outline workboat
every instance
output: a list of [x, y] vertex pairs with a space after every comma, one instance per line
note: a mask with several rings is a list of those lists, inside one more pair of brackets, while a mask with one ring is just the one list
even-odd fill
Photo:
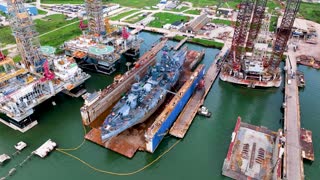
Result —
[[101, 128], [101, 138], [103, 142], [117, 135], [127, 129], [139, 123], [142, 123], [152, 115], [164, 101], [167, 94], [170, 90], [176, 83], [178, 81], [182, 65], [186, 59], [187, 49], [185, 48], [181, 50], [175, 54], [173, 56], [169, 55], [168, 48], [164, 48], [160, 60], [156, 64], [156, 65], [149, 69], [146, 75], [139, 81], [133, 84], [130, 90], [117, 102], [112, 111], [106, 118]]

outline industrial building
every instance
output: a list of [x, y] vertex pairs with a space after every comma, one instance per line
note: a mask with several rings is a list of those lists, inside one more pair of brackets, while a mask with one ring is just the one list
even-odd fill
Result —
[[[28, 4], [24, 4], [24, 7], [28, 10], [26, 11], [30, 14], [29, 15], [33, 16], [38, 15], [38, 10], [35, 6]], [[6, 15], [8, 12], [7, 7], [7, 3], [4, 1], [0, 0], [0, 11], [5, 13]]]

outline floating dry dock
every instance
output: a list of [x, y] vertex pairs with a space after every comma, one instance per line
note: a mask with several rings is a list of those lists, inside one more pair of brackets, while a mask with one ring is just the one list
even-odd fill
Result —
[[284, 151], [283, 144], [283, 139], [281, 130], [278, 131], [278, 133], [269, 130], [263, 127], [259, 127], [255, 126], [242, 122], [239, 116], [234, 130], [232, 134], [232, 138], [227, 155], [223, 165], [222, 174], [233, 179], [243, 180], [250, 179], [279, 179], [281, 176], [281, 161], [282, 155]]
[[[170, 135], [180, 138], [184, 137], [192, 122], [198, 110], [203, 103], [206, 96], [211, 88], [211, 87], [218, 75], [220, 70], [220, 66], [216, 63], [212, 63], [204, 77], [204, 89], [199, 91], [196, 91], [193, 95], [189, 100], [187, 104], [183, 110], [180, 114], [170, 130]], [[220, 58], [220, 60], [224, 58], [227, 51], [227, 46], [224, 46], [219, 56], [216, 57], [216, 61], [217, 63]]]
[[[99, 122], [101, 126], [102, 121], [97, 121], [93, 124], [95, 124], [94, 128], [87, 134], [85, 136], [86, 139], [125, 156], [129, 158], [133, 157], [137, 150], [146, 150], [145, 133], [155, 120], [164, 110], [165, 108], [170, 102], [173, 95], [169, 94], [170, 97], [166, 99], [166, 100], [163, 104], [149, 119], [144, 122], [133, 127], [128, 129], [119, 135], [114, 137], [105, 143], [102, 143], [101, 137], [101, 133], [97, 122]], [[179, 80], [178, 86], [176, 89], [180, 89], [179, 87], [183, 87], [187, 80], [192, 74], [189, 68], [185, 68], [182, 73], [183, 73]], [[197, 59], [188, 59], [184, 65], [184, 67], [189, 67], [190, 63]], [[179, 94], [180, 90], [176, 93]], [[198, 57], [200, 56], [195, 56]]]

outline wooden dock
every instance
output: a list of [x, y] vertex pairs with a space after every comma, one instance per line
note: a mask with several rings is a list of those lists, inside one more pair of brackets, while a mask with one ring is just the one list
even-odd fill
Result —
[[197, 113], [198, 110], [203, 103], [205, 98], [212, 86], [214, 82], [218, 76], [220, 69], [215, 62], [220, 58], [222, 58], [225, 53], [227, 52], [228, 47], [226, 44], [221, 51], [220, 55], [216, 57], [214, 62], [212, 63], [207, 72], [204, 78], [205, 84], [204, 89], [196, 91], [195, 92], [189, 100], [182, 112], [180, 114], [175, 122], [169, 132], [170, 134], [171, 135], [179, 138], [183, 138], [184, 137], [192, 122]]
[[188, 40], [188, 37], [186, 37], [180, 41], [174, 48], [175, 51], [179, 50], [182, 45]]

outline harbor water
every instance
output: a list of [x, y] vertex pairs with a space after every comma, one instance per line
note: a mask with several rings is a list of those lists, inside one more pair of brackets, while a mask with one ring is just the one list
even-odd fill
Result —
[[[14, 146], [19, 141], [25, 141], [29, 146], [19, 154], [15, 156], [3, 166], [0, 166], [0, 178], [6, 176], [11, 168], [16, 167], [16, 172], [9, 179], [38, 180], [45, 179], [49, 180], [64, 179], [98, 179], [115, 179], [124, 180], [128, 179], [151, 180], [161, 180], [166, 179], [170, 180], [217, 179], [229, 179], [221, 175], [221, 171], [224, 159], [226, 156], [232, 133], [237, 117], [241, 116], [243, 121], [254, 125], [263, 126], [275, 131], [283, 126], [280, 121], [283, 115], [281, 109], [283, 98], [283, 87], [268, 89], [250, 89], [223, 82], [217, 79], [206, 99], [205, 104], [213, 114], [210, 119], [197, 116], [184, 139], [180, 141], [174, 137], [166, 136], [154, 154], [150, 154], [146, 152], [138, 152], [131, 160], [88, 141], [79, 146], [83, 141], [84, 133], [79, 110], [83, 103], [82, 98], [74, 98], [61, 94], [51, 100], [57, 102], [54, 107], [50, 100], [37, 109], [38, 125], [29, 131], [23, 134], [0, 123], [0, 154], [5, 153], [9, 155], [15, 153]], [[305, 179], [317, 179], [320, 167], [318, 157], [320, 157], [319, 145], [320, 133], [318, 129], [320, 125], [318, 107], [320, 107], [320, 72], [300, 65], [299, 69], [305, 73], [306, 83], [305, 89], [300, 91], [301, 121], [302, 127], [313, 131], [315, 163], [305, 163]], [[49, 138], [56, 142], [59, 148], [76, 148], [72, 151], [65, 151], [80, 159], [73, 158], [58, 151], [52, 152], [47, 158], [43, 159], [33, 156], [21, 166], [18, 165]], [[92, 77], [85, 83], [89, 92], [101, 89], [112, 82], [113, 78], [101, 74], [91, 73]], [[141, 54], [151, 47], [152, 43], [161, 37], [160, 35], [143, 32], [139, 36], [144, 39]], [[209, 66], [219, 50], [206, 48], [206, 52], [203, 63]], [[205, 47], [189, 44], [189, 49], [200, 50]], [[175, 144], [173, 148], [158, 160], [154, 161]], [[119, 72], [124, 72], [127, 68], [124, 64]], [[171, 46], [178, 42], [170, 42]], [[149, 167], [143, 168], [153, 162]]]

